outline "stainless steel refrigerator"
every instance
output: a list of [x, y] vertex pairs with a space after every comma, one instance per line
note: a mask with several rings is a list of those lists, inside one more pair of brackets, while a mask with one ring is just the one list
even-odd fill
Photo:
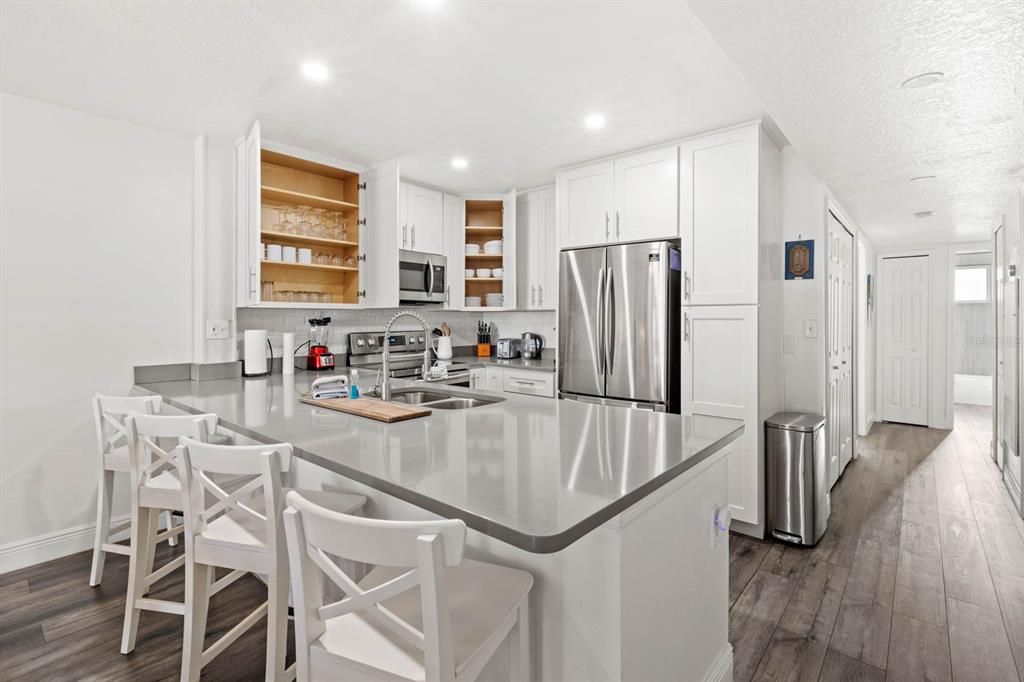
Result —
[[558, 355], [559, 396], [566, 399], [613, 404], [678, 413], [680, 408], [680, 251], [668, 241], [580, 249], [561, 252], [560, 257]]

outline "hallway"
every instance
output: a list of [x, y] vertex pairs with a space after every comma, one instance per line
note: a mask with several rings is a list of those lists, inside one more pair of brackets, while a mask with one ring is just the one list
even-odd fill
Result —
[[876, 423], [868, 437], [858, 439], [859, 459], [852, 462], [832, 492], [830, 527], [817, 547], [807, 550], [733, 535], [730, 547], [730, 638], [735, 650], [735, 680], [903, 680], [907, 679], [1016, 681], [1024, 678], [1024, 521], [1010, 509], [1009, 497], [988, 454], [991, 420], [986, 408], [958, 405], [954, 431]]

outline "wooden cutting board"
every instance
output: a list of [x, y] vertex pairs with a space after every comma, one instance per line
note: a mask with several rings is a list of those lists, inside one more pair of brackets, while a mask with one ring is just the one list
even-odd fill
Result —
[[351, 414], [389, 423], [407, 420], [430, 415], [432, 410], [423, 407], [384, 402], [375, 398], [365, 398], [351, 399], [343, 398], [321, 399], [314, 399], [308, 395], [300, 396], [300, 401], [311, 405], [344, 413]]

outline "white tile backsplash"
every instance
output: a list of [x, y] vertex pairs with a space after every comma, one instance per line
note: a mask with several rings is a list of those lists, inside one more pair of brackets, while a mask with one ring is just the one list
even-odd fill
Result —
[[[244, 331], [250, 329], [267, 329], [273, 347], [278, 351], [281, 346], [281, 333], [295, 332], [297, 345], [308, 340], [308, 318], [331, 316], [329, 347], [333, 353], [342, 354], [347, 351], [347, 335], [352, 332], [383, 330], [387, 322], [398, 309], [334, 310], [240, 308], [237, 312], [237, 332], [239, 343]], [[481, 320], [493, 324], [493, 342], [502, 337], [519, 337], [525, 330], [540, 334], [544, 338], [546, 350], [557, 348], [557, 317], [555, 311], [456, 311], [409, 308], [425, 318], [432, 329], [446, 321], [452, 328], [454, 346], [475, 345], [477, 322]], [[418, 329], [414, 320], [402, 319], [396, 323], [395, 329], [402, 330]]]

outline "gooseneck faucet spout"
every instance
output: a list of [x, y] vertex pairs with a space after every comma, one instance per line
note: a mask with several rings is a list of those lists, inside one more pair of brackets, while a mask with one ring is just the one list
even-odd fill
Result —
[[390, 334], [392, 326], [399, 318], [407, 316], [416, 319], [422, 326], [424, 337], [428, 342], [424, 350], [423, 357], [422, 377], [425, 381], [429, 377], [430, 363], [430, 332], [424, 318], [412, 311], [400, 311], [391, 317], [385, 328], [384, 335], [381, 386], [381, 399], [388, 402], [391, 398], [389, 357], [390, 349]]

